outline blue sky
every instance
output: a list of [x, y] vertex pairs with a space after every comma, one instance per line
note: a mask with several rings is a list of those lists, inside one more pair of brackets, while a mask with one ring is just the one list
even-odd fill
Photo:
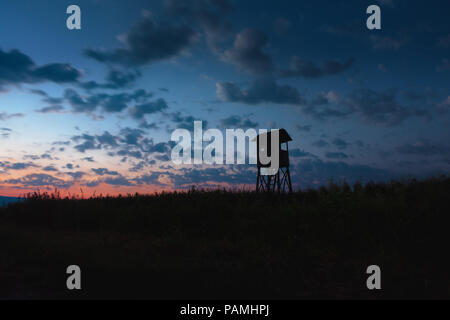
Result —
[[[4, 1], [0, 7], [0, 182], [0, 194], [14, 195], [39, 188], [85, 189], [113, 193], [185, 188], [191, 185], [209, 186], [253, 184], [254, 168], [247, 166], [174, 166], [168, 158], [170, 154], [170, 134], [173, 129], [190, 126], [194, 120], [204, 120], [210, 128], [286, 128], [293, 138], [292, 168], [295, 187], [317, 186], [332, 178], [336, 180], [384, 180], [392, 178], [448, 173], [450, 157], [449, 135], [450, 129], [450, 24], [448, 20], [449, 1], [415, 1], [397, 0], [292, 2], [288, 1], [178, 0], [152, 1], [18, 1]], [[381, 7], [382, 30], [366, 29], [366, 8], [373, 3]], [[68, 30], [66, 8], [75, 3], [81, 8], [81, 30]]]

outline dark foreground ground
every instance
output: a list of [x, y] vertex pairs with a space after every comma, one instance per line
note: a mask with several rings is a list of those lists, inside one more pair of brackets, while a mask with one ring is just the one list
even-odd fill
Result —
[[[76, 298], [233, 299], [371, 298], [450, 298], [450, 179], [443, 177], [424, 181], [396, 182], [353, 187], [333, 185], [326, 189], [302, 192], [282, 197], [249, 193], [204, 192], [80, 200], [52, 199], [42, 195], [0, 209], [0, 298]], [[66, 290], [66, 267], [74, 263], [82, 268], [82, 291], [76, 292]], [[366, 268], [373, 264], [380, 265], [382, 272], [382, 290], [377, 293], [366, 289]]]

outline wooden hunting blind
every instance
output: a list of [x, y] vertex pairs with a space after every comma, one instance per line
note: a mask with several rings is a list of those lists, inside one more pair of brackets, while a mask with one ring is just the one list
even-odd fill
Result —
[[[256, 137], [257, 141], [257, 167], [258, 169], [256, 191], [286, 193], [292, 193], [292, 186], [289, 168], [290, 165], [289, 160], [288, 142], [293, 141], [285, 129], [273, 130], [278, 131], [279, 141], [278, 145], [279, 157], [279, 169], [271, 169], [271, 163], [263, 164], [260, 158], [260, 153], [262, 152], [270, 158], [272, 152], [271, 147], [272, 131], [260, 134]], [[264, 142], [267, 141], [266, 144], [268, 151], [264, 150]]]

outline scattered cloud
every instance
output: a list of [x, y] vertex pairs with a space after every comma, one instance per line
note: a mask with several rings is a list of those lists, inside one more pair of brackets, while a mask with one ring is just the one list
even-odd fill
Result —
[[0, 112], [0, 121], [5, 121], [14, 118], [21, 118], [25, 116], [23, 113], [16, 113], [10, 114], [6, 112]]
[[280, 72], [280, 76], [285, 78], [296, 77], [301, 77], [309, 79], [319, 78], [331, 75], [335, 75], [343, 72], [351, 68], [355, 62], [355, 58], [350, 58], [346, 61], [342, 62], [335, 60], [329, 60], [322, 62], [324, 63], [317, 64], [314, 62], [304, 60], [297, 56], [291, 57], [291, 62], [289, 68]]
[[337, 148], [343, 150], [341, 149], [346, 149], [350, 144], [346, 141], [340, 138], [337, 138], [333, 140], [332, 144], [337, 147]]
[[99, 83], [95, 81], [90, 81], [84, 82], [79, 84], [79, 86], [87, 90], [104, 89], [125, 89], [131, 87], [135, 83], [137, 79], [141, 77], [141, 73], [137, 70], [124, 72], [124, 71], [113, 69], [111, 69], [106, 77], [106, 83]]
[[381, 36], [376, 35], [372, 35], [370, 38], [372, 45], [374, 49], [396, 50], [397, 50], [404, 46], [408, 43], [408, 40], [404, 37]]
[[12, 163], [8, 161], [0, 161], [0, 168], [4, 169], [5, 170], [17, 170], [15, 171], [21, 170], [25, 170], [31, 168], [39, 167], [39, 166], [35, 164], [30, 162], [24, 163], [20, 162]]
[[259, 124], [250, 120], [249, 117], [242, 117], [237, 115], [233, 115], [231, 116], [220, 120], [220, 126], [223, 128], [255, 128], [259, 127]]
[[274, 66], [271, 58], [263, 51], [268, 44], [268, 39], [266, 34], [261, 31], [254, 29], [246, 29], [239, 33], [236, 37], [232, 48], [225, 51], [222, 55], [222, 59], [227, 62], [236, 65], [239, 69], [256, 74], [267, 73], [273, 70]]
[[447, 35], [439, 38], [437, 44], [439, 47], [443, 47], [446, 48], [450, 47], [450, 34]]
[[68, 189], [73, 185], [73, 181], [66, 181], [52, 176], [47, 174], [40, 174], [37, 173], [33, 174], [26, 175], [20, 178], [4, 180], [3, 183], [7, 184], [14, 185], [18, 188], [30, 188], [39, 187], [39, 188], [43, 187], [49, 190], [56, 188], [61, 189]]
[[152, 114], [166, 110], [168, 107], [167, 103], [164, 99], [160, 98], [154, 101], [141, 104], [135, 106], [130, 109], [130, 113], [134, 119], [143, 119], [145, 115], [150, 114]]
[[312, 143], [312, 146], [319, 148], [329, 147], [327, 146], [331, 145], [326, 141], [322, 139], [318, 140]]
[[433, 143], [427, 140], [422, 140], [412, 144], [406, 144], [396, 147], [396, 151], [401, 154], [406, 155], [431, 156], [450, 156], [450, 147], [443, 145]]
[[264, 103], [299, 105], [304, 103], [304, 99], [297, 89], [288, 85], [278, 85], [274, 79], [261, 79], [253, 82], [249, 88], [245, 89], [241, 89], [236, 83], [230, 82], [222, 82], [216, 84], [216, 93], [219, 99], [225, 102], [238, 102], [252, 105]]
[[220, 43], [232, 33], [232, 24], [226, 20], [227, 16], [235, 10], [230, 0], [186, 0], [182, 1], [174, 0], [165, 0], [164, 5], [166, 12], [172, 16], [182, 20], [185, 24], [193, 26], [199, 26], [205, 35], [206, 41], [212, 51], [215, 53], [219, 53], [218, 43]]
[[158, 61], [169, 59], [177, 56], [184, 50], [188, 48], [194, 39], [195, 31], [188, 25], [177, 26], [164, 22], [156, 22], [150, 15], [146, 15], [127, 33], [121, 37], [127, 47], [123, 48], [110, 50], [86, 49], [85, 54], [89, 57], [103, 63], [109, 63], [126, 66], [139, 66], [152, 63]]
[[436, 69], [439, 73], [440, 72], [450, 71], [450, 61], [447, 59], [443, 59], [440, 65], [439, 64]]
[[326, 152], [325, 157], [331, 159], [348, 159], [348, 157], [345, 153], [339, 152]]
[[395, 173], [386, 170], [380, 169], [365, 165], [351, 165], [341, 161], [326, 161], [318, 159], [303, 159], [292, 168], [293, 181], [296, 186], [301, 188], [316, 187], [323, 185], [328, 185], [331, 178], [336, 182], [340, 182], [345, 181], [352, 184], [358, 181], [362, 183], [371, 181], [387, 181], [396, 177]]
[[299, 131], [304, 132], [310, 132], [312, 127], [309, 125], [296, 125], [296, 129]]
[[315, 157], [314, 158], [318, 157], [306, 151], [299, 149], [291, 149], [293, 150], [289, 150], [289, 155], [294, 158]]
[[10, 135], [12, 131], [12, 129], [8, 128], [0, 127], [0, 137], [3, 138], [9, 138]]
[[40, 66], [36, 65], [30, 57], [16, 49], [11, 50], [7, 52], [0, 49], [0, 91], [4, 90], [7, 86], [16, 85], [37, 83], [47, 81], [57, 83], [69, 83], [77, 82], [81, 76], [81, 72], [73, 67], [69, 64], [53, 63]]
[[275, 19], [274, 24], [274, 28], [275, 32], [279, 34], [279, 35], [283, 35], [287, 33], [292, 27], [292, 22], [290, 19], [283, 17], [279, 17]]
[[116, 171], [111, 171], [106, 168], [92, 168], [91, 170], [97, 175], [101, 176], [108, 175], [116, 176], [120, 174]]

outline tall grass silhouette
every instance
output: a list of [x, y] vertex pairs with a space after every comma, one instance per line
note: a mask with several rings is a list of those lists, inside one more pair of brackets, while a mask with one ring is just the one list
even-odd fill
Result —
[[[84, 199], [78, 195], [62, 197], [59, 191], [30, 193], [24, 201], [0, 209], [0, 249], [2, 256], [0, 263], [0, 298], [149, 298], [156, 299], [269, 298], [273, 299], [328, 298], [450, 298], [450, 264], [447, 258], [450, 239], [450, 178], [443, 176], [420, 181], [414, 180], [349, 185], [333, 183], [317, 190], [300, 191], [290, 195], [261, 194], [245, 191], [205, 191], [194, 189], [188, 191], [147, 195], [138, 194], [114, 197], [99, 195]], [[65, 290], [66, 266], [78, 264], [82, 270], [83, 291], [77, 293]], [[382, 292], [369, 292], [366, 287], [366, 268], [373, 264], [380, 265], [382, 272]]]

